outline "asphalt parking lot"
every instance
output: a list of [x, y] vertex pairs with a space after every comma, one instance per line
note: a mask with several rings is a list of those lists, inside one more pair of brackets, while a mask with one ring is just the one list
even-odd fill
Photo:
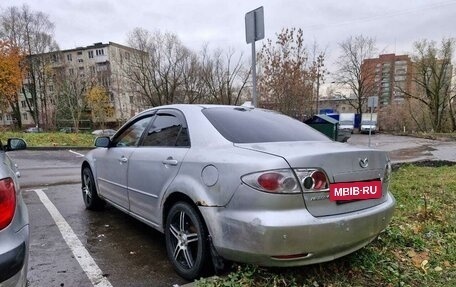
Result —
[[[188, 283], [175, 273], [167, 259], [163, 235], [151, 228], [109, 206], [104, 211], [96, 212], [86, 210], [82, 201], [80, 181], [80, 166], [85, 150], [28, 150], [9, 153], [19, 166], [21, 173], [20, 181], [24, 198], [29, 210], [31, 231], [30, 255], [28, 281], [30, 286], [172, 286]], [[371, 147], [389, 151], [391, 159], [395, 162], [422, 160], [441, 160], [456, 161], [456, 142], [446, 142], [378, 134], [371, 137]], [[367, 147], [369, 136], [356, 134], [349, 139], [348, 144]]]

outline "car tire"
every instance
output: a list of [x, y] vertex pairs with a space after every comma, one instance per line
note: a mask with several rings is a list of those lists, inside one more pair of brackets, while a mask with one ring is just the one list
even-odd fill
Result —
[[99, 210], [104, 207], [105, 203], [98, 195], [92, 171], [89, 167], [84, 167], [82, 173], [82, 194], [84, 203], [87, 209], [92, 210]]
[[182, 277], [191, 281], [205, 275], [210, 265], [210, 255], [208, 235], [203, 220], [194, 207], [185, 202], [178, 202], [172, 206], [166, 218], [165, 233], [166, 248], [168, 257], [177, 273]]

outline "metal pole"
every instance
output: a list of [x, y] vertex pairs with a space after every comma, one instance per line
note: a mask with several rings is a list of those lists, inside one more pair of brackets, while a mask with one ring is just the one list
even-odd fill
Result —
[[371, 138], [372, 122], [372, 112], [373, 108], [371, 106], [370, 111], [370, 116], [369, 131], [369, 136], [368, 147], [372, 146], [371, 145]]
[[257, 100], [256, 81], [256, 56], [255, 41], [253, 41], [252, 44], [252, 75], [253, 93], [253, 106], [256, 107], [257, 107]]
[[319, 112], [319, 95], [320, 79], [320, 75], [318, 72], [317, 76], [317, 80], [316, 95], [316, 113], [318, 116]]

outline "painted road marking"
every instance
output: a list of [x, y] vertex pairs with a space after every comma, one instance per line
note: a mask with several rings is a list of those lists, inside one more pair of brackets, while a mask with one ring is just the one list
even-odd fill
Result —
[[112, 287], [111, 283], [104, 277], [102, 272], [89, 253], [78, 238], [70, 226], [65, 220], [58, 210], [43, 191], [43, 189], [34, 189], [35, 193], [37, 194], [41, 201], [48, 211], [55, 222], [66, 243], [69, 247], [74, 255], [74, 256], [94, 286], [101, 287]]
[[79, 153], [72, 150], [68, 150], [69, 152], [79, 156], [80, 157], [84, 157], [84, 154]]

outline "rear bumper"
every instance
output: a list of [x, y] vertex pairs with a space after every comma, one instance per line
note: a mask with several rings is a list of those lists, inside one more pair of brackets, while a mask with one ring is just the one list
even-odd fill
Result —
[[27, 274], [29, 250], [29, 241], [30, 235], [28, 211], [26, 206], [21, 196], [18, 196], [18, 208], [11, 224], [5, 229], [0, 232], [0, 287], [15, 287], [26, 286], [27, 280]]
[[[395, 200], [389, 192], [386, 201], [379, 205], [366, 209], [342, 215], [319, 217], [314, 217], [305, 209], [263, 211], [253, 210], [232, 210], [228, 208], [200, 208], [209, 228], [214, 246], [219, 254], [223, 257], [230, 260], [267, 266], [297, 266], [329, 261], [356, 251], [366, 245], [374, 239], [386, 228], [392, 217], [395, 204]], [[275, 258], [275, 256], [289, 256], [297, 255], [291, 258]]]
[[16, 246], [11, 248], [7, 251], [3, 251], [0, 254], [0, 270], [3, 272], [0, 272], [0, 284], [2, 287], [17, 286], [25, 286], [26, 284], [28, 253], [29, 244], [28, 240], [29, 236], [29, 226], [25, 225], [16, 235], [18, 241]]

